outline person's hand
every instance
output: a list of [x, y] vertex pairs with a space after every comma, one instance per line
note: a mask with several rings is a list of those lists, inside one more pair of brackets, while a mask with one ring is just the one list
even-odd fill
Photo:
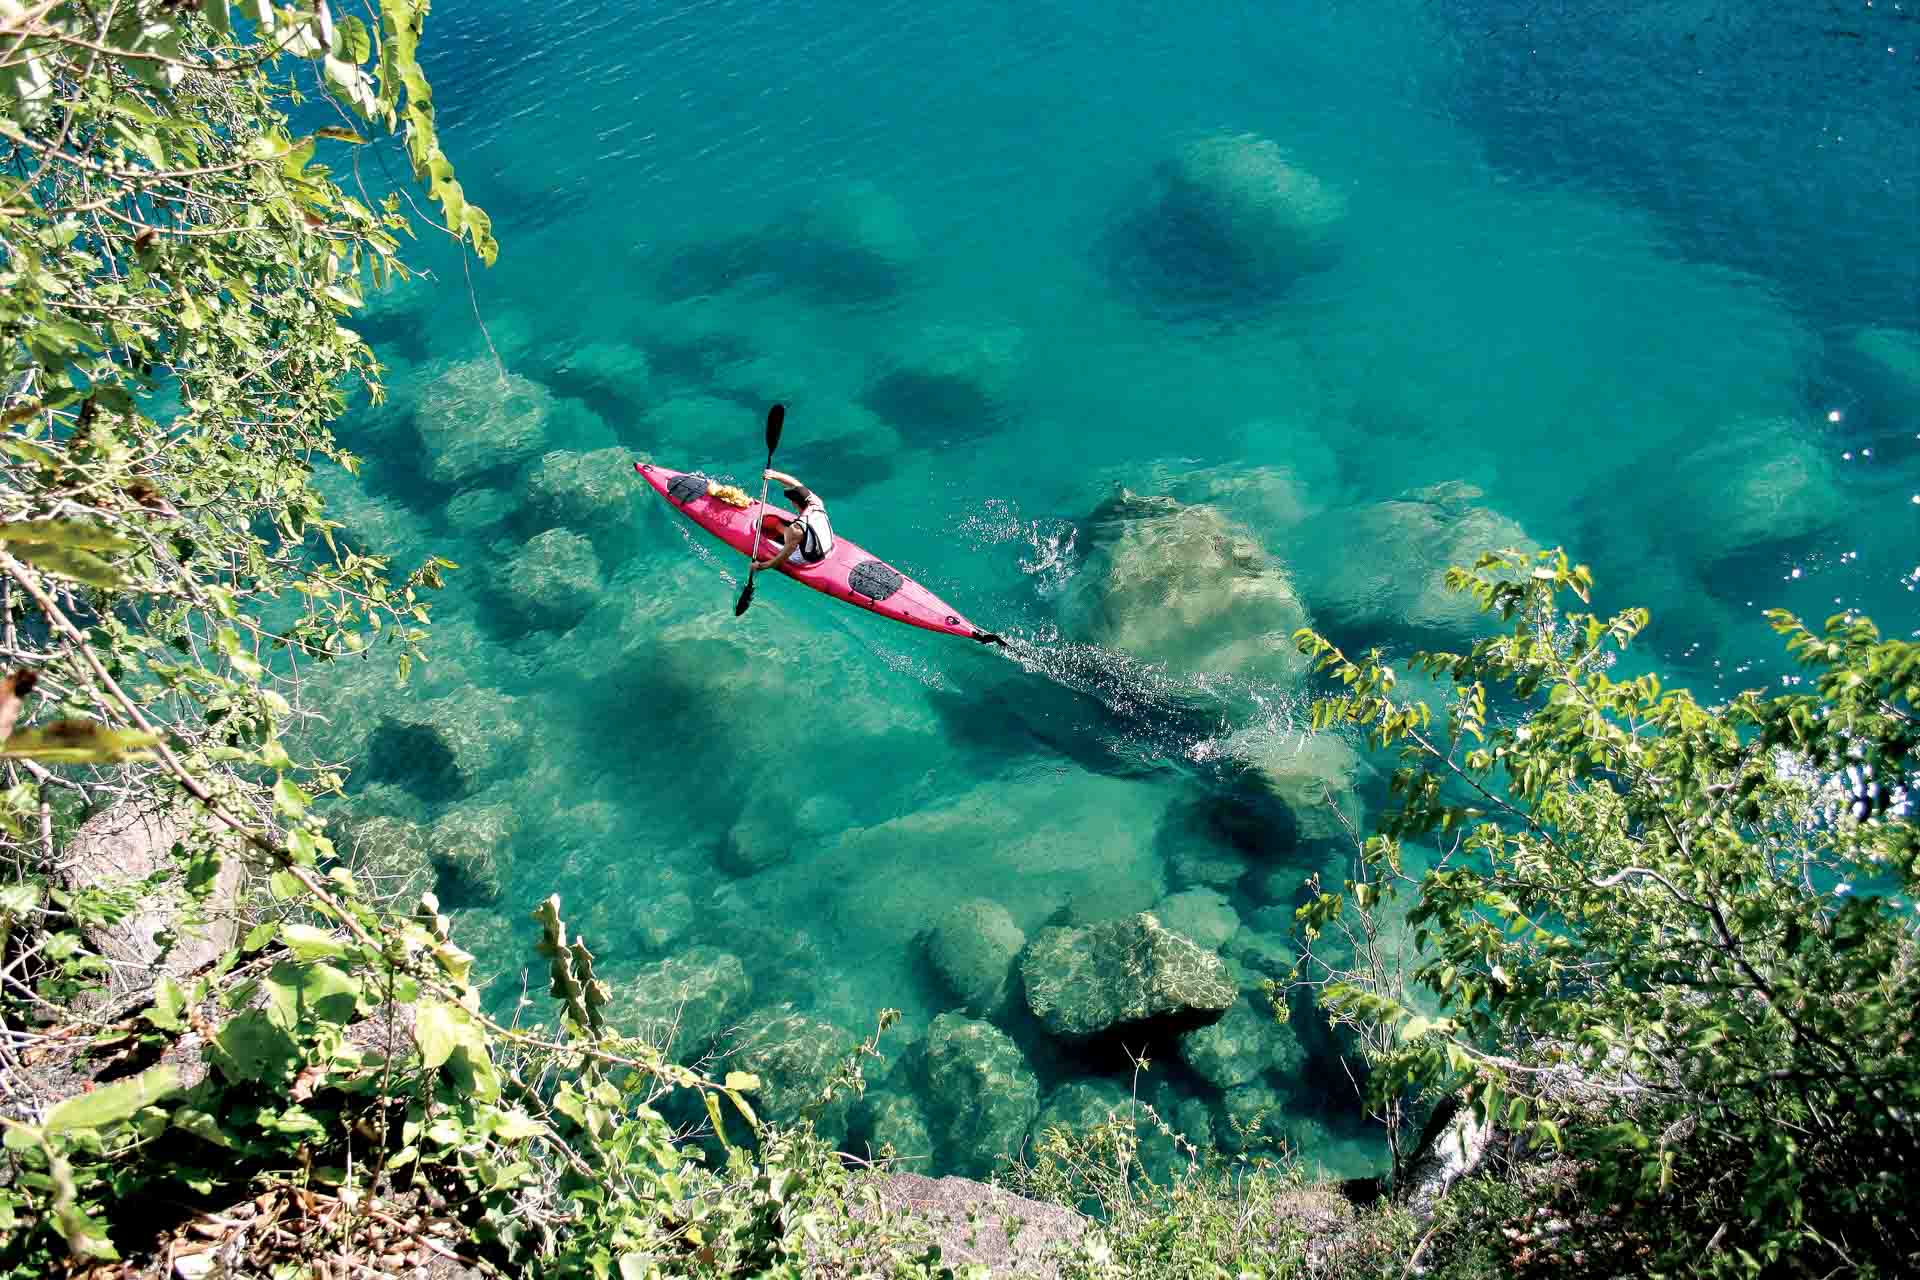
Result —
[[757, 570], [766, 570], [772, 567], [774, 558], [770, 557], [769, 558], [757, 559], [753, 562], [754, 566]]
[[770, 468], [763, 470], [763, 479], [771, 481], [776, 478], [776, 472]]

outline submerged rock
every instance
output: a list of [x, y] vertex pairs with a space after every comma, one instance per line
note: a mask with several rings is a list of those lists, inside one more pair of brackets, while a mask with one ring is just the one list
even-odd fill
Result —
[[1484, 552], [1509, 548], [1527, 550], [1537, 545], [1518, 524], [1477, 502], [1484, 495], [1472, 485], [1452, 483], [1411, 491], [1396, 500], [1334, 510], [1304, 529], [1295, 563], [1301, 588], [1326, 630], [1345, 636], [1371, 637], [1409, 635], [1452, 643], [1466, 643], [1486, 629], [1486, 618], [1470, 595], [1448, 591], [1443, 577], [1450, 566], [1471, 566]]
[[978, 435], [992, 428], [1005, 414], [1012, 381], [1024, 360], [1025, 334], [1015, 326], [991, 323], [979, 326], [939, 325], [922, 330], [892, 357], [867, 390], [864, 403], [911, 439]]
[[589, 538], [567, 529], [553, 528], [535, 536], [512, 555], [505, 566], [502, 586], [507, 599], [524, 620], [537, 627], [562, 631], [580, 620], [593, 606], [603, 586], [600, 563]]
[[328, 832], [340, 861], [352, 872], [363, 895], [375, 901], [391, 901], [396, 909], [410, 909], [422, 894], [436, 889], [436, 875], [431, 856], [431, 838], [427, 829], [418, 823], [390, 816], [355, 816], [338, 819], [329, 824]]
[[1359, 789], [1372, 770], [1346, 741], [1331, 731], [1303, 731], [1242, 742], [1229, 741], [1230, 749], [1251, 764], [1291, 814], [1297, 839], [1304, 842], [1338, 842], [1367, 831]]
[[853, 1098], [845, 1089], [828, 1097], [828, 1084], [856, 1047], [854, 1038], [840, 1028], [796, 1012], [789, 1004], [756, 1011], [745, 1020], [729, 1057], [729, 1066], [759, 1075], [761, 1086], [753, 1095], [754, 1108], [763, 1120], [779, 1126], [791, 1126], [803, 1118], [812, 1119], [816, 1133], [835, 1145], [845, 1140]]
[[1062, 599], [1063, 626], [1073, 633], [1147, 661], [1164, 662], [1183, 671], [1256, 675], [1291, 680], [1306, 668], [1291, 639], [1293, 631], [1311, 624], [1307, 609], [1286, 572], [1268, 557], [1250, 531], [1229, 521], [1216, 508], [1184, 505], [1171, 498], [1142, 496], [1124, 490], [1088, 518], [1088, 559]]
[[988, 1173], [998, 1167], [1002, 1157], [1015, 1155], [1038, 1109], [1038, 1082], [1019, 1050], [1005, 1033], [990, 1024], [949, 1012], [936, 1016], [929, 1029], [925, 1054], [926, 1078], [934, 1109], [930, 1123], [947, 1167], [978, 1175]]
[[1707, 565], [1807, 538], [1839, 520], [1846, 508], [1837, 473], [1824, 450], [1787, 419], [1742, 425], [1726, 437], [1688, 455], [1674, 467], [1680, 491], [1663, 494], [1659, 509], [1668, 537], [1676, 537]]
[[926, 949], [930, 964], [949, 992], [964, 1007], [976, 1013], [990, 1013], [1005, 1000], [1008, 977], [1026, 938], [1003, 905], [983, 899], [974, 899], [952, 906], [936, 918], [927, 935]]
[[864, 1134], [876, 1157], [882, 1148], [890, 1146], [902, 1167], [924, 1169], [932, 1166], [934, 1144], [925, 1109], [913, 1094], [885, 1089], [869, 1091], [857, 1109], [856, 1128]]
[[587, 452], [560, 450], [545, 453], [526, 480], [525, 508], [535, 527], [560, 526], [594, 529], [625, 519], [641, 489], [632, 471], [633, 452], [616, 446]]
[[466, 803], [439, 817], [431, 827], [431, 855], [440, 874], [440, 883], [448, 903], [492, 903], [498, 899], [503, 888], [499, 866], [520, 826], [516, 812], [506, 804], [476, 805]]
[[680, 466], [691, 466], [710, 451], [713, 441], [763, 438], [763, 424], [759, 414], [737, 402], [703, 395], [688, 394], [673, 397], [649, 409], [639, 422], [640, 431], [649, 448], [657, 451], [656, 455]]
[[471, 794], [518, 762], [526, 730], [516, 709], [517, 700], [492, 689], [470, 687], [438, 698], [403, 703], [388, 710], [368, 745], [369, 772], [376, 778], [395, 780], [429, 799], [455, 799]]
[[1020, 965], [1030, 1008], [1053, 1035], [1083, 1039], [1127, 1024], [1162, 1018], [1207, 1022], [1230, 1006], [1236, 995], [1219, 957], [1163, 927], [1152, 914], [1143, 913], [1083, 928], [1053, 927], [1041, 929], [1021, 956]]
[[1154, 907], [1151, 913], [1173, 932], [1190, 939], [1203, 948], [1216, 951], [1232, 937], [1239, 927], [1239, 918], [1224, 895], [1212, 889], [1191, 889], [1168, 896]]
[[546, 443], [548, 424], [556, 403], [549, 389], [520, 376], [502, 372], [491, 359], [475, 359], [442, 364], [423, 372], [414, 418], [427, 474], [438, 484], [460, 486], [491, 470], [519, 462], [538, 454]]
[[1283, 1094], [1266, 1084], [1247, 1083], [1228, 1089], [1221, 1102], [1215, 1132], [1219, 1145], [1233, 1152], [1246, 1152], [1273, 1148], [1283, 1140], [1286, 1118]]
[[1285, 288], [1301, 275], [1328, 265], [1336, 247], [1336, 233], [1346, 214], [1345, 200], [1339, 193], [1298, 166], [1276, 142], [1250, 133], [1208, 136], [1186, 144], [1157, 169], [1148, 208], [1138, 222], [1142, 246], [1157, 266], [1164, 291], [1206, 294], [1255, 292]]
[[645, 347], [629, 343], [592, 342], [570, 346], [553, 360], [550, 374], [556, 387], [565, 393], [599, 403], [611, 413], [616, 406], [628, 412], [646, 402], [651, 389], [652, 373]]
[[1841, 362], [1848, 381], [1856, 387], [1872, 413], [1876, 427], [1885, 432], [1900, 430], [1920, 432], [1920, 332], [1890, 327], [1871, 327], [1856, 331], [1845, 348]]
[[1198, 1076], [1222, 1091], [1244, 1085], [1269, 1070], [1286, 1079], [1295, 1076], [1305, 1066], [1306, 1054], [1288, 1025], [1278, 1023], [1271, 1010], [1244, 996], [1216, 1023], [1180, 1036], [1180, 1055]]
[[1075, 1080], [1060, 1086], [1048, 1094], [1030, 1128], [1030, 1144], [1037, 1147], [1049, 1130], [1059, 1130], [1074, 1138], [1085, 1138], [1101, 1125], [1114, 1121], [1131, 1125], [1136, 1121], [1132, 1097], [1127, 1090], [1117, 1083], [1105, 1080]]
[[488, 532], [506, 521], [514, 511], [515, 503], [511, 495], [499, 489], [489, 488], [476, 488], [462, 491], [449, 501], [444, 510], [445, 519], [456, 531], [469, 535], [477, 535]]
[[753, 987], [738, 957], [711, 947], [697, 946], [638, 970], [633, 976], [610, 983], [612, 998], [605, 1010], [609, 1023], [622, 1033], [669, 1048], [675, 1061], [690, 1062], [699, 1059], [746, 1011]]

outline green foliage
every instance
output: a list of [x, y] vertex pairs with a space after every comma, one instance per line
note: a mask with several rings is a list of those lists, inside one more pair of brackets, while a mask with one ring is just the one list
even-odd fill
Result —
[[[1020, 1193], [1048, 1202], [1081, 1206], [1095, 1216], [1086, 1235], [1057, 1252], [1061, 1275], [1072, 1280], [1270, 1280], [1400, 1275], [1417, 1233], [1412, 1218], [1387, 1203], [1368, 1213], [1356, 1213], [1336, 1188], [1310, 1184], [1290, 1159], [1222, 1161], [1215, 1153], [1197, 1151], [1148, 1106], [1138, 1103], [1085, 1133], [1050, 1129], [1038, 1137], [1027, 1160], [1010, 1171], [1009, 1181]], [[1137, 1159], [1141, 1138], [1156, 1134], [1192, 1154], [1189, 1163], [1161, 1181], [1149, 1176]]]
[[[1362, 874], [1300, 911], [1305, 942], [1356, 909], [1356, 898], [1407, 893], [1398, 865], [1402, 840], [1450, 842], [1447, 853], [1419, 882], [1408, 918], [1418, 955], [1411, 977], [1431, 1012], [1417, 1012], [1406, 994], [1363, 979], [1328, 982], [1321, 996], [1334, 1015], [1392, 1032], [1374, 1059], [1373, 1088], [1383, 1096], [1462, 1086], [1479, 1113], [1550, 1144], [1574, 1142], [1593, 1155], [1593, 1195], [1658, 1207], [1688, 1196], [1726, 1244], [1708, 1259], [1714, 1271], [1756, 1274], [1784, 1260], [1902, 1274], [1920, 1262], [1920, 1242], [1904, 1209], [1920, 1144], [1920, 1069], [1913, 1052], [1912, 1010], [1920, 1005], [1914, 893], [1920, 889], [1920, 843], [1904, 799], [1920, 738], [1920, 645], [1883, 638], [1866, 618], [1840, 614], [1817, 633], [1785, 613], [1768, 615], [1806, 672], [1810, 691], [1765, 696], [1752, 690], [1710, 707], [1648, 675], [1616, 680], [1608, 672], [1648, 620], [1645, 611], [1561, 613], [1560, 592], [1588, 599], [1589, 573], [1554, 553], [1489, 555], [1448, 582], [1512, 625], [1463, 654], [1416, 654], [1409, 667], [1451, 681], [1454, 698], [1443, 714], [1397, 697], [1395, 674], [1375, 652], [1353, 662], [1323, 638], [1303, 631], [1299, 647], [1346, 689], [1315, 707], [1315, 723], [1353, 722], [1402, 755], [1381, 837], [1367, 843]], [[1605, 1125], [1561, 1123], [1596, 1097], [1619, 1099]]]

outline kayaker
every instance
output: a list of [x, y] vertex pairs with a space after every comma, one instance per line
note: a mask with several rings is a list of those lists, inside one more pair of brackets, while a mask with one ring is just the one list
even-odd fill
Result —
[[834, 540], [827, 511], [819, 497], [793, 476], [770, 468], [763, 472], [763, 478], [780, 483], [787, 498], [799, 511], [798, 518], [788, 522], [781, 528], [777, 517], [768, 516], [763, 526], [768, 537], [779, 539], [779, 545], [768, 555], [754, 562], [759, 570], [775, 569], [791, 560], [802, 565], [818, 563], [833, 550]]

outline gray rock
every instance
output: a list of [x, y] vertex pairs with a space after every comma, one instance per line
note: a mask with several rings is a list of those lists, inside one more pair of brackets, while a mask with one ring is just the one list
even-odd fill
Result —
[[1023, 1280], [1058, 1280], [1061, 1272], [1051, 1255], [1078, 1240], [1087, 1230], [1088, 1220], [1071, 1209], [1021, 1197], [989, 1185], [956, 1176], [936, 1180], [913, 1173], [887, 1173], [866, 1184], [878, 1191], [880, 1213], [890, 1215], [907, 1214], [926, 1223], [941, 1249], [942, 1265], [975, 1264], [988, 1268], [992, 1276], [1019, 1277]]
[[1226, 1010], [1236, 997], [1219, 957], [1163, 927], [1152, 915], [1145, 913], [1084, 928], [1054, 927], [1040, 930], [1022, 955], [1020, 965], [1030, 1008], [1052, 1034], [1070, 1038], [1089, 1037], [1117, 1026], [1163, 1016], [1208, 1019]]
[[946, 1166], [983, 1174], [998, 1167], [1002, 1157], [1015, 1155], [1039, 1107], [1037, 1080], [1014, 1042], [995, 1026], [954, 1013], [943, 1013], [933, 1020], [927, 1037], [925, 1060], [927, 1082], [934, 1109], [929, 1121]]
[[953, 905], [936, 918], [926, 940], [927, 958], [949, 992], [964, 1007], [979, 1014], [993, 1011], [1004, 1001], [1008, 976], [1026, 938], [1003, 905], [983, 899], [974, 899]]
[[236, 943], [242, 918], [246, 867], [243, 853], [204, 818], [190, 811], [139, 811], [123, 801], [86, 819], [59, 851], [56, 866], [59, 879], [67, 889], [96, 888], [142, 880], [175, 867], [173, 848], [179, 844], [191, 860], [216, 857], [219, 862], [202, 904], [193, 904], [182, 877], [169, 876], [157, 889], [143, 893], [132, 911], [114, 923], [85, 925], [82, 932], [91, 946], [114, 966], [107, 977], [107, 1004], [150, 989], [157, 975], [184, 976], [208, 964]]

